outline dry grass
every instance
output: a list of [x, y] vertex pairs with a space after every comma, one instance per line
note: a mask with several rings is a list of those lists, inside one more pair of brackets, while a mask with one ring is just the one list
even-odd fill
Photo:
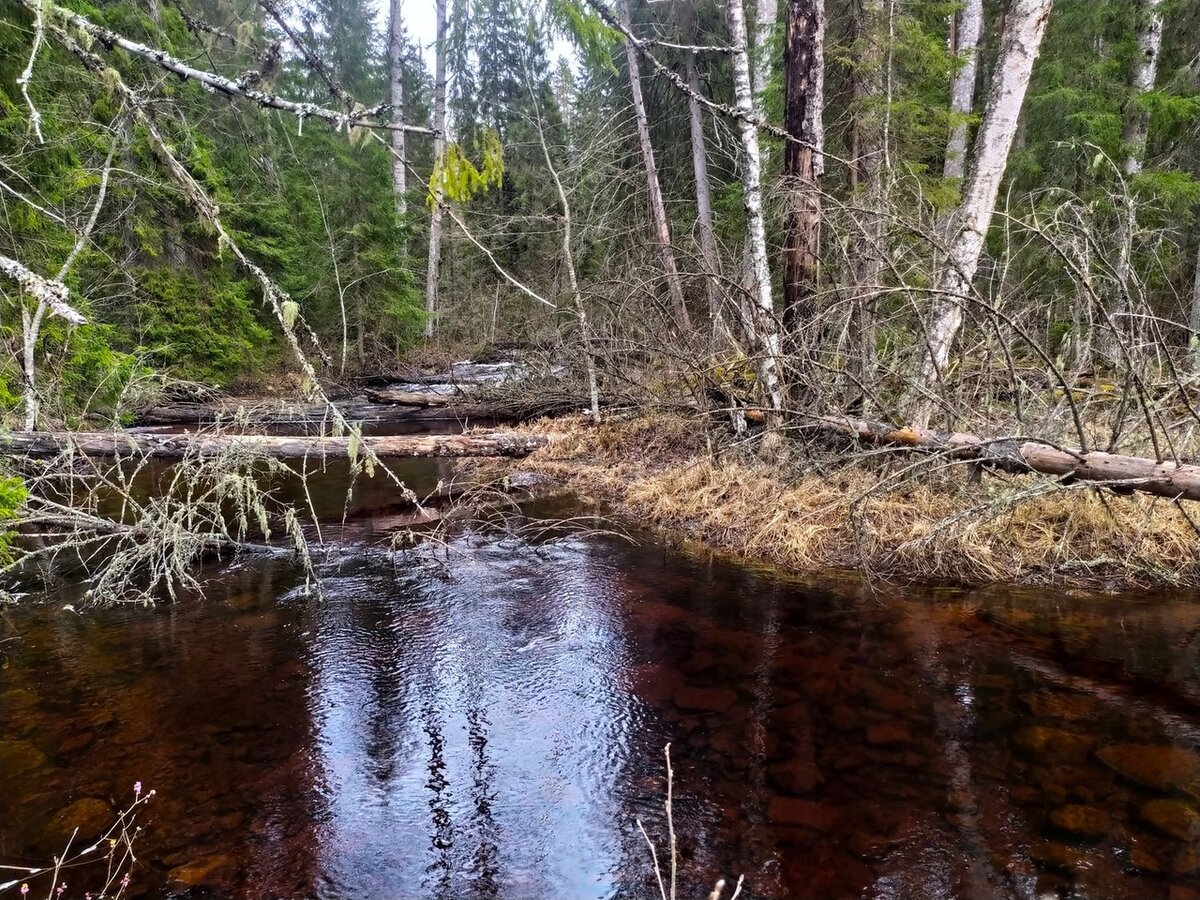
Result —
[[[925, 578], [975, 584], [1078, 582], [1108, 590], [1137, 586], [1200, 585], [1199, 536], [1175, 503], [1146, 495], [1118, 496], [1081, 484], [1065, 486], [1039, 476], [984, 476], [973, 483], [965, 466], [936, 457], [828, 446], [793, 453], [792, 462], [770, 465], [739, 445], [711, 451], [703, 427], [695, 420], [662, 416], [611, 422], [596, 427], [562, 419], [528, 425], [526, 430], [559, 435], [558, 440], [521, 463], [575, 492], [608, 500], [638, 521], [662, 527], [738, 555], [804, 571], [851, 567], [875, 576]], [[1190, 516], [1200, 523], [1200, 508]]]

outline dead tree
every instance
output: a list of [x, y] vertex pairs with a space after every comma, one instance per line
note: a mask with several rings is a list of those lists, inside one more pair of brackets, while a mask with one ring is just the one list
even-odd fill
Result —
[[850, 180], [857, 193], [855, 206], [857, 222], [851, 254], [850, 315], [851, 346], [848, 367], [856, 384], [849, 402], [851, 408], [858, 409], [865, 400], [866, 386], [873, 382], [876, 368], [875, 339], [879, 285], [887, 253], [885, 245], [885, 212], [888, 106], [890, 99], [883, 88], [885, 65], [882, 52], [884, 44], [884, 0], [857, 0], [852, 5], [856, 53], [852, 82], [855, 104], [852, 126]]
[[[789, 356], [802, 379], [811, 374], [812, 356], [819, 341], [816, 302], [822, 213], [820, 187], [824, 168], [823, 149], [824, 38], [825, 32], [824, 0], [787, 0], [784, 43], [784, 131], [801, 139], [785, 143], [784, 174], [788, 199], [784, 222], [783, 281], [783, 323]], [[809, 394], [806, 387], [796, 382], [791, 387], [802, 396]]]
[[[626, 52], [628, 73], [639, 141], [646, 173], [648, 195], [656, 242], [658, 246], [676, 325], [685, 333], [690, 331], [690, 323], [684, 299], [681, 279], [677, 268], [666, 210], [650, 135], [647, 115], [641, 87], [641, 77], [637, 50], [632, 43], [626, 43]], [[632, 29], [627, 0], [619, 0], [618, 11], [621, 22], [627, 31]]]
[[[402, 123], [404, 110], [404, 88], [403, 45], [404, 31], [402, 13], [402, 0], [390, 0], [389, 45], [389, 76], [391, 109], [393, 123]], [[397, 216], [402, 218], [407, 210], [406, 192], [407, 188], [404, 161], [406, 157], [405, 134], [403, 128], [395, 128], [392, 132], [392, 146], [395, 152], [392, 163], [392, 176]]]
[[[445, 149], [446, 101], [446, 51], [447, 21], [446, 0], [436, 0], [437, 40], [435, 51], [435, 63], [433, 125], [436, 132], [434, 147], [435, 166], [442, 163]], [[433, 189], [431, 222], [427, 262], [425, 307], [426, 317], [424, 332], [426, 338], [432, 337], [437, 302], [444, 202], [441, 180], [439, 178]]]

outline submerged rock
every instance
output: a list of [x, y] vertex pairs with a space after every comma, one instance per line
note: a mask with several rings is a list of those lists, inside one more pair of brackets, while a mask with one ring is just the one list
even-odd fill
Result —
[[1181, 800], [1173, 799], [1156, 799], [1142, 805], [1139, 812], [1142, 818], [1161, 832], [1183, 841], [1189, 841], [1200, 837], [1200, 815], [1192, 805]]
[[798, 757], [793, 759], [771, 765], [768, 770], [770, 781], [781, 790], [789, 794], [796, 795], [809, 793], [826, 781], [814, 760]]
[[1083, 851], [1054, 841], [1042, 840], [1033, 843], [1029, 850], [1031, 858], [1045, 867], [1068, 873], [1075, 873], [1090, 866], [1089, 856]]
[[1125, 778], [1142, 786], [1161, 791], [1167, 791], [1185, 788], [1200, 775], [1200, 754], [1187, 749], [1166, 745], [1130, 744], [1118, 744], [1103, 748], [1095, 755], [1109, 767]]
[[1051, 812], [1049, 818], [1058, 828], [1086, 837], [1102, 837], [1110, 831], [1112, 821], [1109, 813], [1098, 807], [1079, 804], [1061, 806]]
[[0, 777], [7, 779], [14, 778], [24, 775], [41, 767], [45, 764], [46, 758], [44, 754], [30, 743], [24, 741], [10, 740], [2, 740], [0, 744]]
[[232, 867], [232, 862], [227, 856], [219, 854], [210, 855], [171, 869], [168, 876], [171, 881], [192, 887], [211, 883], [218, 874]]
[[89, 842], [102, 835], [117, 817], [110, 804], [99, 798], [88, 797], [76, 801], [58, 813], [48, 826], [45, 833], [47, 842], [61, 848], [68, 841], [73, 839], [77, 846], [79, 842]]
[[1095, 700], [1085, 695], [1080, 694], [1040, 691], [1022, 694], [1020, 700], [1035, 717], [1068, 720], [1086, 719], [1093, 714], [1096, 704]]
[[676, 690], [673, 698], [675, 705], [681, 709], [693, 711], [718, 712], [723, 712], [729, 709], [737, 700], [737, 693], [730, 688], [720, 687], [709, 688], [688, 686], [684, 686]]
[[799, 798], [777, 796], [771, 800], [767, 812], [767, 817], [771, 822], [783, 825], [801, 826], [824, 833], [834, 828], [840, 819], [840, 812], [835, 808], [815, 801]]
[[1031, 726], [1020, 729], [1014, 737], [1014, 745], [1038, 761], [1047, 764], [1078, 762], [1087, 758], [1094, 746], [1094, 741], [1091, 737], [1056, 728], [1041, 726]]
[[873, 745], [887, 745], [906, 744], [912, 742], [912, 736], [908, 728], [904, 725], [892, 723], [878, 723], [869, 726], [866, 733], [867, 742]]

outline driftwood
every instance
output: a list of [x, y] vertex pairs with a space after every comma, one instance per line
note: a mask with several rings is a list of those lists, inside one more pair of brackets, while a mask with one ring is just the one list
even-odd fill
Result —
[[1092, 481], [1122, 492], [1140, 491], [1167, 498], [1200, 501], [1200, 465], [1165, 461], [1094, 451], [1082, 451], [1028, 439], [989, 440], [965, 433], [942, 434], [912, 426], [896, 427], [866, 420], [844, 417], [819, 417], [810, 424], [820, 430], [839, 433], [873, 444], [901, 446], [947, 454], [958, 459], [975, 461], [988, 467], [1016, 473], [1035, 472], [1071, 480]]
[[[140, 455], [165, 458], [181, 458], [187, 455], [213, 455], [237, 449], [279, 459], [350, 457], [352, 440], [347, 437], [317, 437], [216, 434], [158, 434], [111, 432], [50, 433], [0, 434], [0, 454], [50, 457], [72, 448], [88, 456], [125, 457]], [[357, 439], [355, 453], [371, 450], [377, 457], [523, 457], [549, 440], [545, 437], [504, 432], [482, 434], [370, 436]]]

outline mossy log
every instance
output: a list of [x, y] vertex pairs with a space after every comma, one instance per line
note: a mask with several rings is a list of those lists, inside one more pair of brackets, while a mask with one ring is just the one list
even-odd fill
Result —
[[[0, 452], [7, 455], [54, 456], [71, 449], [88, 456], [107, 457], [145, 456], [176, 459], [191, 455], [216, 455], [238, 450], [279, 459], [292, 459], [351, 456], [351, 438], [198, 433], [194, 434], [158, 434], [115, 432], [36, 432], [0, 435]], [[357, 455], [369, 450], [379, 457], [522, 457], [548, 442], [547, 437], [504, 432], [473, 434], [433, 435], [371, 436], [359, 438], [354, 449]]]

